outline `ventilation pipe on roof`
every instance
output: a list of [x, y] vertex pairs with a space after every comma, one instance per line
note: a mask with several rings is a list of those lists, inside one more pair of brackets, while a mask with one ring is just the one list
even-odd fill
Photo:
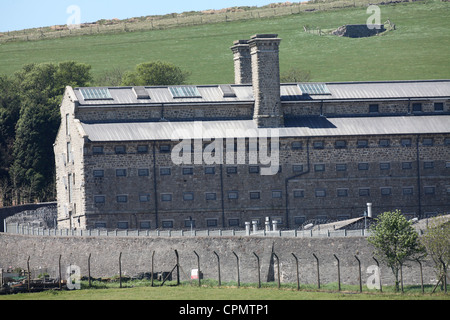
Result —
[[372, 203], [367, 203], [367, 215], [369, 218], [373, 218], [372, 211]]

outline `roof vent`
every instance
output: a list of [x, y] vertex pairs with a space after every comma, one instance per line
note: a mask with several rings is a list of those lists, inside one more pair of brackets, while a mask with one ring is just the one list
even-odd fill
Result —
[[139, 86], [141, 87], [133, 87], [133, 91], [138, 99], [151, 99], [149, 94], [145, 88], [146, 87]]
[[236, 97], [236, 95], [231, 85], [219, 85], [220, 90], [221, 89], [224, 98], [232, 98]]

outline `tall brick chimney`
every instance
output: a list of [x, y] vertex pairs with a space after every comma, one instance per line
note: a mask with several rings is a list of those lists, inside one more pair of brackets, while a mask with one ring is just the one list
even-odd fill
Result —
[[252, 71], [252, 81], [255, 101], [254, 120], [260, 128], [271, 128], [284, 127], [284, 119], [281, 106], [280, 89], [279, 47], [281, 40], [277, 34], [255, 34], [248, 42], [250, 48]]
[[236, 84], [252, 84], [252, 70], [251, 61], [250, 48], [247, 40], [239, 40], [234, 42], [234, 44], [231, 48], [234, 54], [235, 83]]

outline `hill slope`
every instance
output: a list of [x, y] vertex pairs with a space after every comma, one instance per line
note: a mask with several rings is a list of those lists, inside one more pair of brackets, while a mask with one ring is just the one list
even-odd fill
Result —
[[163, 60], [171, 62], [192, 73], [189, 81], [193, 84], [233, 83], [233, 61], [230, 47], [234, 40], [247, 38], [256, 33], [278, 33], [282, 40], [280, 57], [282, 72], [294, 66], [311, 72], [313, 81], [401, 80], [450, 78], [450, 56], [447, 51], [450, 46], [450, 18], [450, 3], [446, 2], [431, 1], [426, 3], [403, 3], [380, 6], [382, 23], [388, 19], [397, 25], [397, 29], [382, 36], [368, 38], [354, 39], [332, 36], [319, 36], [303, 32], [303, 26], [318, 27], [322, 29], [333, 29], [345, 24], [365, 24], [369, 16], [364, 8], [347, 8], [328, 11], [307, 12], [268, 19], [258, 19], [157, 30], [111, 34], [90, 35], [38, 41], [1, 43], [0, 48], [0, 74], [10, 74], [18, 70], [26, 63], [56, 62], [74, 60], [92, 65], [94, 77], [113, 68], [132, 70], [136, 64], [153, 60]]

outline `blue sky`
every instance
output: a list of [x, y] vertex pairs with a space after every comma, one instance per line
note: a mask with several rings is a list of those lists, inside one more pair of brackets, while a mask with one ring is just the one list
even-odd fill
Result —
[[175, 12], [179, 13], [194, 10], [219, 9], [237, 6], [261, 6], [280, 1], [274, 0], [220, 0], [216, 1], [206, 0], [193, 0], [189, 1], [183, 0], [102, 0], [42, 0], [38, 1], [28, 0], [0, 0], [0, 32], [26, 29], [31, 28], [66, 24], [68, 20], [75, 13], [72, 11], [67, 14], [67, 9], [72, 5], [78, 6], [80, 15], [81, 23], [88, 22], [93, 22], [102, 19], [108, 19], [117, 18], [122, 19], [141, 16], [166, 14]]

